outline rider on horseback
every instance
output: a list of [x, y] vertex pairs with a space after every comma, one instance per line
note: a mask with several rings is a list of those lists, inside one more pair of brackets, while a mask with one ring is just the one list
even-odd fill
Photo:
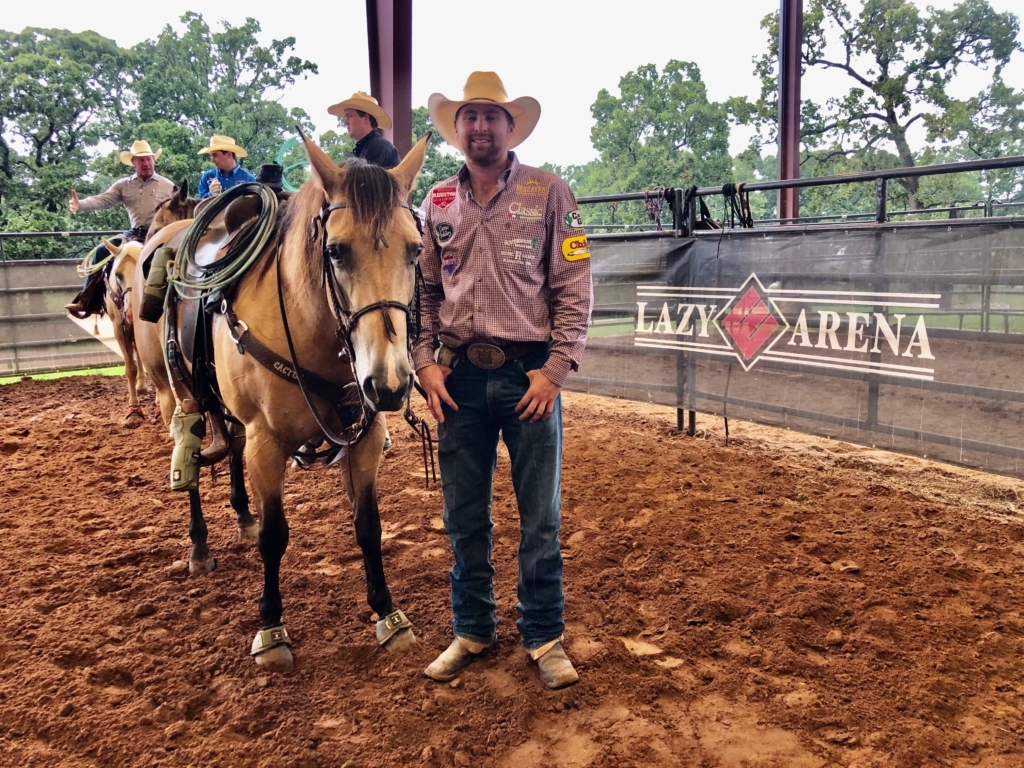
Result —
[[[144, 241], [158, 205], [173, 192], [174, 186], [171, 181], [155, 173], [155, 162], [163, 150], [153, 152], [148, 142], [139, 140], [134, 142], [130, 149], [120, 153], [121, 162], [134, 168], [136, 173], [116, 181], [106, 192], [80, 200], [72, 188], [69, 208], [73, 215], [83, 212], [90, 212], [123, 205], [129, 216], [130, 228], [124, 232], [126, 240]], [[72, 303], [64, 307], [68, 312], [81, 319], [102, 311], [104, 291], [104, 270], [100, 270], [89, 275], [81, 291]], [[91, 263], [96, 263], [110, 254], [105, 247], [101, 246], [95, 252]]]

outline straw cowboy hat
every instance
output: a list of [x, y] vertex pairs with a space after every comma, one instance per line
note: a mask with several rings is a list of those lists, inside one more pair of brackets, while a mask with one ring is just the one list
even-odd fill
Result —
[[153, 152], [149, 143], [143, 140], [136, 140], [127, 151], [120, 151], [119, 158], [122, 163], [129, 166], [133, 166], [132, 159], [135, 157], [145, 157], [150, 156], [154, 158], [154, 162], [159, 158], [162, 153], [162, 149]]
[[199, 150], [198, 154], [207, 154], [213, 151], [219, 151], [232, 152], [239, 158], [243, 158], [247, 156], [247, 151], [235, 143], [233, 137], [222, 135], [215, 135], [211, 137], [209, 146]]
[[344, 110], [349, 109], [358, 110], [373, 116], [376, 120], [379, 128], [385, 130], [392, 129], [392, 120], [378, 103], [375, 98], [364, 92], [356, 91], [351, 98], [335, 104], [328, 108], [328, 112], [340, 119], [344, 119]]
[[535, 128], [540, 118], [541, 108], [539, 102], [534, 98], [526, 96], [510, 101], [500, 77], [495, 72], [475, 71], [470, 74], [464, 87], [462, 100], [450, 100], [440, 93], [433, 93], [428, 100], [428, 112], [434, 127], [449, 144], [458, 147], [455, 129], [455, 116], [460, 108], [468, 103], [494, 104], [503, 108], [512, 116], [516, 127], [509, 146], [514, 147], [525, 141]]

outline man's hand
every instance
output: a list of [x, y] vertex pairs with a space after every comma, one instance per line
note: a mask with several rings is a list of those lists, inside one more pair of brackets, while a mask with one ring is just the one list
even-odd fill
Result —
[[80, 202], [76, 192], [73, 188], [71, 191], [71, 197], [69, 205], [69, 209], [73, 215], [78, 215], [80, 208]]
[[553, 411], [555, 401], [560, 393], [561, 387], [555, 384], [538, 369], [526, 372], [530, 382], [528, 390], [515, 409], [520, 415], [520, 420], [528, 420], [532, 423], [542, 419], [547, 420]]
[[445, 403], [454, 410], [458, 411], [458, 406], [451, 397], [445, 386], [445, 381], [453, 369], [437, 364], [433, 364], [419, 370], [417, 374], [420, 384], [426, 393], [428, 406], [431, 412], [438, 422], [444, 423], [444, 418], [441, 403]]
[[218, 179], [215, 178], [210, 181], [208, 186], [211, 196], [215, 196], [219, 194], [222, 190], [222, 186]]

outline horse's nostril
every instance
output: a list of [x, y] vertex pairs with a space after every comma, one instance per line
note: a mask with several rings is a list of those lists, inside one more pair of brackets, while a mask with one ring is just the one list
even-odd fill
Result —
[[366, 397], [369, 402], [375, 404], [378, 402], [378, 393], [372, 376], [364, 379], [363, 386], [363, 390]]

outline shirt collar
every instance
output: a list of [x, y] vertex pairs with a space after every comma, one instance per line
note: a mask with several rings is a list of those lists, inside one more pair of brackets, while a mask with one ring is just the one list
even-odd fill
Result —
[[379, 136], [376, 129], [372, 129], [370, 133], [358, 140], [355, 147], [355, 151], [359, 151], [360, 149], [364, 147], [378, 136]]
[[[502, 174], [499, 178], [498, 187], [498, 191], [495, 195], [496, 198], [504, 189], [509, 181], [516, 176], [520, 168], [520, 163], [516, 155], [513, 151], [508, 151], [508, 158], [510, 161], [509, 166]], [[469, 194], [471, 190], [468, 168], [464, 163], [457, 175], [460, 187], [465, 195]]]

